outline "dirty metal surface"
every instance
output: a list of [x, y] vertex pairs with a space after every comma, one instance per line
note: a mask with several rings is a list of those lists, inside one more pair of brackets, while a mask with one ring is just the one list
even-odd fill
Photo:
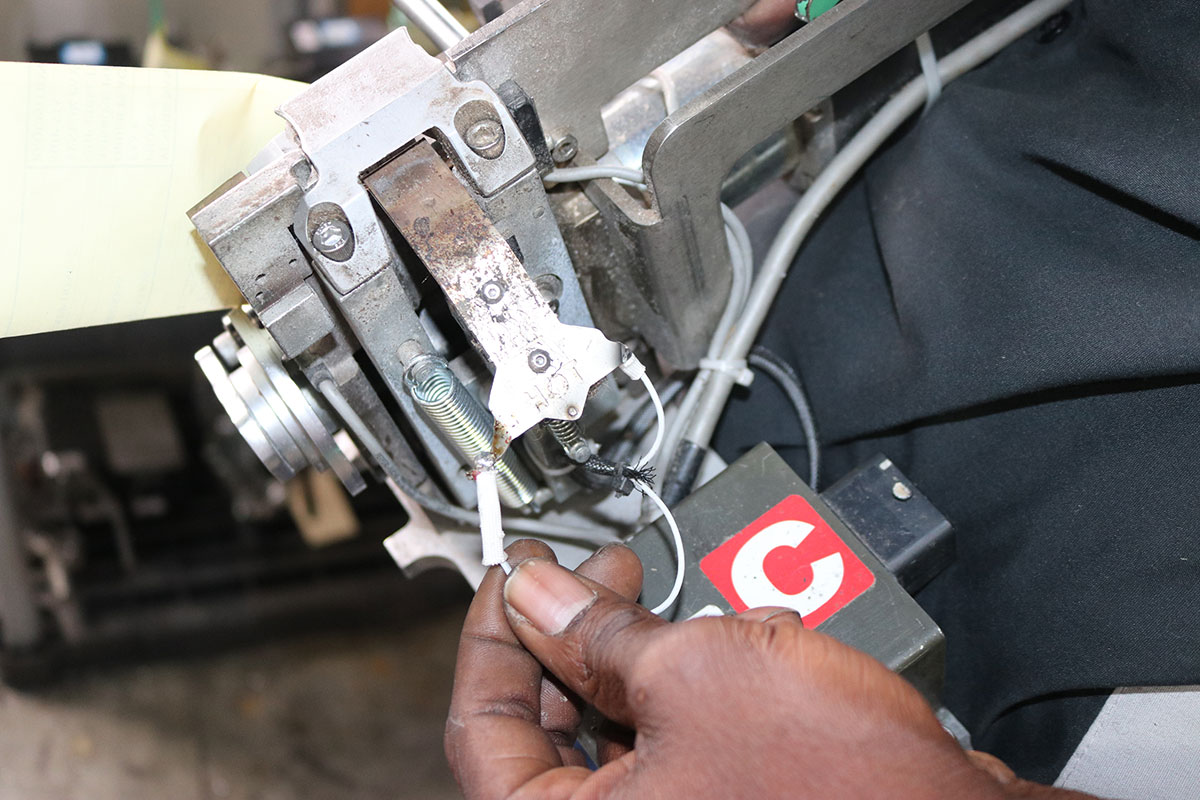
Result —
[[499, 455], [514, 438], [545, 418], [577, 420], [582, 414], [590, 388], [620, 365], [622, 348], [595, 329], [561, 324], [512, 249], [430, 144], [422, 141], [364, 179], [367, 187], [441, 287], [460, 320], [496, 369], [489, 402], [496, 428], [493, 448]]

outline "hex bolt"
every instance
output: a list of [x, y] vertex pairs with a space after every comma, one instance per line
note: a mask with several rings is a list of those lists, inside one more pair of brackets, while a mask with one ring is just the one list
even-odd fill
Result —
[[543, 373], [551, 366], [551, 360], [550, 356], [545, 350], [539, 349], [535, 349], [529, 353], [528, 360], [528, 364], [531, 370], [536, 373]]
[[470, 125], [464, 135], [464, 139], [467, 144], [476, 154], [489, 159], [497, 158], [503, 152], [505, 141], [505, 136], [502, 124], [497, 120], [490, 118], [483, 118]]
[[[457, 378], [443, 358], [427, 355], [415, 359], [405, 375], [407, 387], [415, 403], [432, 423], [441, 431], [465, 464], [473, 467], [480, 454], [492, 452], [494, 422], [491, 415]], [[528, 505], [536, 494], [536, 482], [510, 449], [496, 461], [497, 481], [502, 502], [509, 507], [519, 508]]]
[[574, 136], [569, 134], [555, 143], [551, 155], [556, 164], [566, 164], [573, 160], [578, 154], [578, 142]]
[[893, 484], [892, 493], [895, 499], [902, 501], [906, 501], [912, 498], [913, 492], [911, 488], [904, 483], [898, 481]]
[[493, 280], [487, 282], [481, 287], [480, 294], [484, 301], [490, 305], [497, 303], [505, 296], [505, 289], [499, 281]]

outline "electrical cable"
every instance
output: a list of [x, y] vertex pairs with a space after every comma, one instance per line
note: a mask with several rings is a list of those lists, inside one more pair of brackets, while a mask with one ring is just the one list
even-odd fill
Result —
[[676, 573], [672, 588], [667, 598], [652, 610], [652, 613], [660, 614], [669, 609], [676, 601], [681, 590], [685, 569], [685, 559], [682, 535], [672, 513], [666, 504], [654, 490], [644, 469], [656, 456], [665, 431], [665, 413], [661, 399], [644, 366], [637, 357], [629, 352], [619, 368], [630, 378], [640, 380], [645, 387], [655, 407], [657, 426], [656, 434], [651, 448], [639, 462], [636, 469], [642, 469], [644, 474], [632, 476], [632, 486], [639, 490], [656, 505], [666, 519], [674, 540], [676, 553]]
[[638, 468], [652, 464], [661, 447], [665, 433], [665, 410], [661, 399], [649, 376], [643, 372], [640, 379], [647, 391], [649, 397], [655, 408], [657, 423], [655, 437], [650, 448], [637, 463]]
[[[405, 476], [370, 429], [329, 378], [319, 382], [318, 389], [393, 483], [410, 498], [429, 511], [478, 529], [481, 523], [480, 515], [476, 512], [456, 506], [438, 498], [425, 494]], [[615, 540], [614, 536], [600, 529], [592, 530], [548, 523], [536, 519], [510, 518], [508, 525], [509, 530], [564, 539], [575, 539], [594, 544], [606, 544]]]
[[805, 439], [809, 463], [809, 484], [815, 491], [818, 487], [820, 459], [819, 442], [811, 406], [799, 377], [792, 366], [764, 347], [759, 346], [753, 349], [748, 359], [750, 366], [760, 369], [779, 385], [793, 407], [799, 420]]
[[[790, 266], [806, 236], [825, 209], [876, 152], [922, 104], [927, 96], [927, 81], [922, 77], [909, 82], [866, 123], [831, 161], [801, 198], [780, 229], [759, 270], [745, 308], [723, 349], [722, 358], [730, 362], [744, 358], [756, 339]], [[993, 56], [1051, 16], [1069, 6], [1070, 0], [1034, 0], [938, 61], [938, 73], [943, 84], [949, 83]], [[706, 449], [734, 385], [732, 376], [715, 371], [709, 376], [696, 410], [686, 421], [684, 439]]]
[[543, 184], [552, 185], [561, 183], [580, 182], [598, 179], [606, 179], [622, 180], [644, 186], [646, 181], [643, 172], [639, 169], [619, 166], [600, 164], [572, 167], [562, 167], [555, 169], [543, 176]]
[[[753, 250], [748, 233], [738, 217], [728, 206], [722, 203], [721, 208], [730, 249], [732, 277], [730, 292], [725, 308], [706, 353], [706, 360], [713, 362], [718, 360], [723, 346], [745, 305], [753, 278]], [[659, 476], [668, 476], [671, 463], [682, 437], [684, 427], [699, 401], [711, 370], [702, 366], [697, 372], [664, 439], [664, 446], [657, 470]]]
[[639, 481], [634, 485], [658, 507], [670, 528], [674, 542], [676, 554], [676, 573], [672, 588], [666, 599], [658, 605], [651, 609], [651, 613], [659, 615], [670, 609], [678, 599], [682, 587], [685, 570], [685, 557], [683, 541], [678, 525], [671, 511], [659, 496], [648, 484]]

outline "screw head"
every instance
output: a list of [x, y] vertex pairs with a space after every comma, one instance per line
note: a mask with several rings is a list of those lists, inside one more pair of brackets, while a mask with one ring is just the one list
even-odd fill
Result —
[[544, 350], [537, 349], [530, 352], [528, 358], [528, 364], [531, 370], [536, 373], [544, 373], [549, 367], [551, 363], [550, 355]]
[[480, 294], [484, 301], [490, 305], [498, 302], [504, 297], [505, 293], [504, 287], [499, 281], [491, 280], [484, 284], [480, 290]]
[[912, 489], [902, 482], [896, 481], [892, 488], [892, 493], [895, 499], [902, 501], [909, 500], [913, 495]]
[[558, 164], [564, 164], [569, 162], [575, 158], [578, 153], [578, 143], [576, 139], [573, 135], [567, 135], [554, 144], [551, 155], [554, 161]]
[[352, 234], [349, 224], [343, 220], [337, 219], [329, 219], [319, 224], [313, 233], [312, 239], [314, 247], [321, 253], [327, 255], [334, 254], [346, 247], [352, 241]]
[[470, 125], [464, 135], [464, 139], [469, 147], [477, 154], [489, 159], [498, 157], [503, 150], [505, 137], [502, 124], [497, 120], [489, 118], [483, 118]]
[[580, 414], [578, 407], [572, 405], [567, 407], [566, 411], [568, 416], [573, 419], [578, 418]]

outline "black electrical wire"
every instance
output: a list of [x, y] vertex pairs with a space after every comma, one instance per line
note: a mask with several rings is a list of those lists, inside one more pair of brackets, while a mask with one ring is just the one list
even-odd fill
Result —
[[812, 410], [801, 380], [791, 365], [764, 346], [756, 346], [749, 355], [748, 364], [752, 367], [760, 370], [777, 383], [784, 392], [795, 411], [802, 427], [809, 459], [809, 485], [816, 490], [819, 478], [820, 455], [819, 442]]

